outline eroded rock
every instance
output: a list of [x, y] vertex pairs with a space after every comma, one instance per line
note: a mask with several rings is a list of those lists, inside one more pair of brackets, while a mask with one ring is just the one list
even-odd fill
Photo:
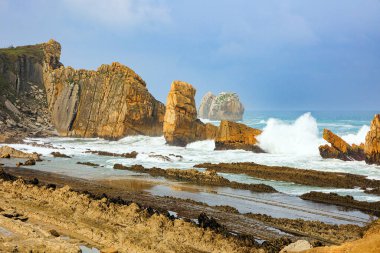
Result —
[[370, 130], [367, 135], [364, 149], [365, 153], [365, 161], [369, 164], [375, 164], [380, 165], [380, 114], [376, 114], [371, 124]]
[[49, 107], [52, 113], [52, 121], [60, 135], [65, 136], [90, 137], [102, 137], [110, 139], [117, 139], [129, 135], [140, 135], [158, 136], [162, 134], [162, 129], [165, 107], [150, 94], [143, 79], [129, 68], [119, 63], [114, 63], [100, 66], [96, 71], [84, 70], [76, 70], [70, 67], [55, 66], [56, 60], [49, 62], [51, 58], [59, 60], [60, 52], [60, 44], [54, 41], [45, 44], [45, 55], [53, 57], [47, 57], [44, 75], [44, 82], [48, 97]]
[[163, 128], [164, 136], [168, 144], [179, 146], [185, 146], [189, 143], [196, 141], [208, 139], [212, 139], [214, 136], [216, 128], [210, 124], [206, 125], [197, 118], [197, 112], [194, 99], [196, 91], [192, 85], [181, 81], [174, 81], [171, 86], [171, 88], [167, 98], [166, 110]]
[[257, 141], [256, 137], [261, 134], [262, 130], [252, 128], [240, 123], [222, 120], [215, 140], [215, 150], [241, 149], [258, 153], [265, 152], [257, 145]]
[[319, 147], [320, 155], [324, 158], [333, 158], [348, 161], [356, 160], [361, 161], [365, 159], [364, 149], [364, 145], [350, 145], [341, 138], [328, 129], [324, 129], [323, 133], [323, 137], [326, 141], [330, 143], [330, 145], [326, 144]]
[[33, 159], [37, 161], [40, 161], [40, 157], [39, 154], [35, 153], [29, 153], [21, 151], [20, 151], [9, 146], [3, 146], [1, 147], [0, 148], [0, 157], [5, 158], [22, 158]]
[[237, 121], [242, 120], [244, 112], [244, 106], [240, 101], [238, 95], [235, 93], [231, 93], [223, 92], [216, 96], [209, 92], [203, 96], [199, 109], [199, 117], [207, 119], [216, 120], [222, 120]]

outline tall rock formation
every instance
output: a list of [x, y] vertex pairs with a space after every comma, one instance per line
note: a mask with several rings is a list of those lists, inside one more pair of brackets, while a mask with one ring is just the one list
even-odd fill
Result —
[[356, 160], [361, 161], [365, 159], [363, 145], [357, 146], [359, 145], [350, 145], [341, 138], [329, 130], [324, 128], [323, 137], [326, 141], [330, 143], [330, 145], [326, 144], [319, 147], [320, 155], [324, 158], [333, 158], [348, 161]]
[[197, 117], [197, 113], [194, 99], [196, 91], [192, 85], [181, 81], [175, 81], [171, 84], [171, 88], [167, 98], [166, 110], [163, 129], [165, 139], [169, 145], [185, 146], [189, 143], [196, 141], [215, 138], [217, 127], [210, 124], [203, 124]]
[[51, 135], [53, 130], [50, 120], [50, 113], [47, 107], [46, 93], [44, 88], [43, 79], [44, 55], [42, 44], [31, 46], [12, 47], [0, 49], [0, 142], [14, 142], [29, 136], [40, 136]]
[[263, 132], [261, 130], [252, 128], [240, 123], [223, 120], [220, 124], [216, 139], [215, 140], [215, 150], [241, 149], [255, 152], [260, 153], [264, 152], [257, 144], [257, 139], [255, 138]]
[[209, 118], [209, 114], [212, 102], [213, 102], [216, 97], [211, 92], [207, 92], [203, 97], [201, 101], [201, 103], [198, 111], [198, 115], [200, 118], [207, 119]]
[[50, 110], [52, 114], [52, 121], [60, 135], [64, 136], [87, 137], [101, 137], [111, 139], [118, 139], [128, 135], [143, 135], [158, 136], [162, 134], [163, 117], [165, 109], [163, 104], [156, 100], [149, 92], [144, 81], [131, 69], [119, 63], [114, 63], [100, 66], [96, 71], [86, 70], [76, 70], [70, 67], [64, 67], [59, 63], [60, 51], [59, 42], [50, 41], [44, 45], [45, 58], [44, 83]]
[[[118, 139], [128, 135], [144, 135], [157, 136], [162, 135], [162, 130], [165, 108], [163, 104], [155, 99], [149, 92], [144, 81], [132, 70], [118, 63], [113, 63], [109, 65], [102, 65], [97, 71], [85, 70], [76, 70], [70, 67], [65, 67], [60, 63], [61, 45], [53, 40], [43, 44], [0, 50], [0, 84], [7, 92], [6, 97], [0, 99], [1, 106], [7, 107], [8, 115], [19, 114], [17, 98], [18, 94], [30, 95], [30, 91], [39, 96], [39, 100], [33, 97], [28, 101], [26, 96], [19, 100], [25, 101], [32, 105], [39, 101], [44, 104], [38, 108], [37, 113], [49, 114], [49, 120], [51, 115], [51, 121], [61, 136], [86, 137], [102, 137], [110, 139]], [[4, 117], [9, 121], [8, 116], [0, 115], [0, 123]], [[9, 122], [17, 126], [18, 122]], [[26, 119], [31, 118], [26, 114]]]
[[366, 140], [364, 149], [365, 153], [365, 161], [369, 164], [375, 164], [380, 165], [380, 114], [376, 114], [374, 118], [371, 123], [370, 131], [368, 132], [366, 136]]
[[238, 95], [235, 93], [231, 93], [221, 92], [218, 96], [214, 96], [211, 92], [207, 92], [202, 99], [201, 104], [199, 108], [199, 117], [214, 120], [222, 120], [237, 121], [242, 120], [244, 112], [244, 106], [240, 101]]

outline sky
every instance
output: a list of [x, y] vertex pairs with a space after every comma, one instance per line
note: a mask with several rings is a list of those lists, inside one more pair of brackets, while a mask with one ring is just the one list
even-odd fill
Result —
[[236, 92], [248, 110], [380, 110], [380, 0], [320, 0], [316, 1], [292, 0], [117, 0], [0, 0], [0, 47], [14, 46], [41, 43], [53, 38], [62, 44], [61, 63], [76, 68], [95, 69], [102, 65], [117, 61], [130, 67], [146, 81], [149, 90], [156, 98], [165, 103], [172, 80], [182, 80], [191, 84], [197, 89], [196, 104], [208, 90], [216, 94], [223, 91]]

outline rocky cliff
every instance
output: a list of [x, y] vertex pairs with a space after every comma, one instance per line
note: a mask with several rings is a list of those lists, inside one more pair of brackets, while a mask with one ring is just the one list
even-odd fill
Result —
[[370, 131], [368, 132], [366, 136], [366, 140], [364, 149], [365, 153], [365, 159], [367, 163], [380, 165], [380, 114], [376, 114], [371, 124]]
[[[87, 70], [76, 70], [70, 67], [64, 67], [60, 62], [61, 47], [58, 42], [51, 40], [46, 43], [37, 45], [0, 50], [0, 84], [2, 89], [1, 104], [0, 122], [6, 122], [8, 126], [17, 125], [19, 121], [40, 122], [48, 127], [51, 119], [53, 125], [61, 136], [89, 137], [102, 137], [110, 139], [116, 139], [129, 135], [136, 135], [140, 134], [154, 136], [162, 135], [163, 120], [165, 111], [164, 105], [153, 97], [149, 92], [144, 81], [131, 69], [118, 63], [113, 63], [109, 65], [103, 65], [95, 71]], [[20, 108], [24, 108], [26, 113], [18, 117]], [[31, 109], [25, 107], [24, 103], [30, 105]], [[28, 130], [32, 126], [27, 125]]]
[[365, 159], [364, 150], [364, 145], [357, 146], [359, 145], [350, 145], [341, 138], [329, 130], [325, 128], [323, 132], [323, 137], [326, 141], [330, 143], [330, 145], [326, 144], [319, 147], [320, 155], [324, 158], [333, 158], [348, 161], [356, 160], [361, 161]]
[[215, 141], [215, 150], [241, 149], [251, 151], [259, 153], [264, 152], [257, 144], [257, 139], [255, 138], [263, 132], [261, 130], [252, 128], [240, 123], [223, 120], [220, 124]]
[[196, 141], [208, 139], [212, 139], [216, 136], [217, 127], [210, 124], [203, 124], [197, 117], [197, 113], [195, 103], [195, 96], [196, 90], [192, 85], [181, 81], [175, 81], [171, 84], [171, 88], [167, 98], [166, 111], [164, 119], [164, 124], [163, 128], [164, 136], [168, 144], [179, 146], [185, 146], [189, 143]]
[[0, 50], [0, 142], [13, 141], [29, 136], [39, 136], [50, 135], [53, 129], [50, 120], [50, 113], [47, 108], [47, 100], [43, 82], [44, 54], [42, 44], [32, 46], [12, 47]]
[[244, 107], [236, 93], [229, 93], [223, 92], [216, 96], [209, 92], [208, 91], [202, 99], [199, 109], [199, 117], [202, 118], [214, 120], [222, 120], [237, 121], [242, 120], [244, 112]]

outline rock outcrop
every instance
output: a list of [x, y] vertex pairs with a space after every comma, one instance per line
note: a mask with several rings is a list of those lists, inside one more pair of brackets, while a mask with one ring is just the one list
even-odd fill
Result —
[[[97, 71], [83, 70], [76, 70], [70, 67], [65, 67], [60, 63], [61, 45], [53, 39], [48, 42], [32, 46], [28, 46], [4, 49], [0, 49], [0, 128], [2, 132], [12, 133], [13, 129], [18, 129], [22, 132], [31, 132], [30, 136], [37, 136], [42, 131], [56, 129], [61, 136], [85, 137], [102, 137], [110, 139], [118, 139], [128, 135], [144, 135], [157, 136], [162, 135], [162, 130], [165, 107], [151, 95], [146, 87], [146, 83], [131, 69], [118, 63], [100, 66]], [[11, 139], [13, 135], [1, 137], [0, 141]], [[52, 135], [50, 131], [47, 135]]]
[[348, 161], [356, 160], [361, 161], [365, 159], [364, 150], [364, 146], [362, 145], [359, 146], [355, 144], [351, 146], [341, 138], [329, 130], [324, 128], [323, 137], [326, 141], [330, 143], [330, 145], [326, 144], [319, 147], [320, 155], [324, 158], [333, 158]]
[[343, 244], [338, 246], [334, 246], [318, 247], [305, 251], [305, 253], [348, 253], [346, 252], [355, 253], [360, 253], [364, 252], [369, 253], [375, 253], [379, 252], [380, 248], [380, 220], [374, 222], [368, 227], [370, 227], [364, 234], [363, 238], [353, 241], [347, 242]]
[[365, 153], [365, 161], [369, 164], [375, 164], [380, 165], [380, 114], [376, 114], [371, 124], [370, 130], [367, 135], [364, 149]]
[[264, 151], [257, 145], [257, 141], [256, 137], [262, 133], [262, 130], [252, 128], [240, 123], [223, 120], [220, 124], [215, 142], [215, 150], [241, 149], [260, 153]]
[[200, 118], [207, 119], [209, 118], [209, 114], [212, 102], [213, 102], [216, 97], [215, 96], [215, 95], [210, 92], [207, 92], [203, 97], [201, 101], [201, 103], [198, 111], [198, 115]]
[[129, 135], [140, 135], [158, 136], [162, 134], [162, 130], [165, 107], [151, 95], [146, 87], [146, 83], [131, 69], [119, 63], [114, 63], [100, 66], [96, 71], [84, 70], [75, 70], [70, 67], [63, 68], [59, 63], [60, 47], [56, 41], [51, 41], [44, 46], [46, 64], [44, 76], [44, 81], [50, 110], [52, 114], [52, 121], [60, 135], [65, 136], [88, 137], [102, 137], [112, 139], [117, 139]]
[[31, 159], [39, 161], [40, 160], [40, 156], [36, 153], [28, 153], [21, 151], [18, 150], [8, 146], [3, 146], [1, 147], [0, 148], [0, 158], [22, 158]]
[[31, 46], [13, 47], [0, 49], [0, 134], [0, 142], [15, 142], [28, 136], [43, 136], [50, 135], [53, 129], [50, 120], [50, 115], [47, 106], [46, 94], [43, 83], [43, 71], [44, 61], [43, 44]]
[[214, 96], [211, 92], [207, 92], [202, 99], [201, 104], [199, 108], [199, 117], [202, 118], [214, 120], [222, 120], [237, 121], [242, 120], [244, 112], [244, 107], [240, 101], [238, 95], [235, 93], [231, 93], [221, 92], [218, 96]]
[[164, 119], [163, 132], [168, 145], [185, 146], [189, 143], [196, 141], [209, 139], [213, 139], [216, 134], [217, 127], [210, 124], [203, 124], [197, 117], [197, 113], [194, 99], [196, 91], [192, 85], [181, 81], [174, 81], [171, 86], [171, 88], [167, 98], [166, 111]]

